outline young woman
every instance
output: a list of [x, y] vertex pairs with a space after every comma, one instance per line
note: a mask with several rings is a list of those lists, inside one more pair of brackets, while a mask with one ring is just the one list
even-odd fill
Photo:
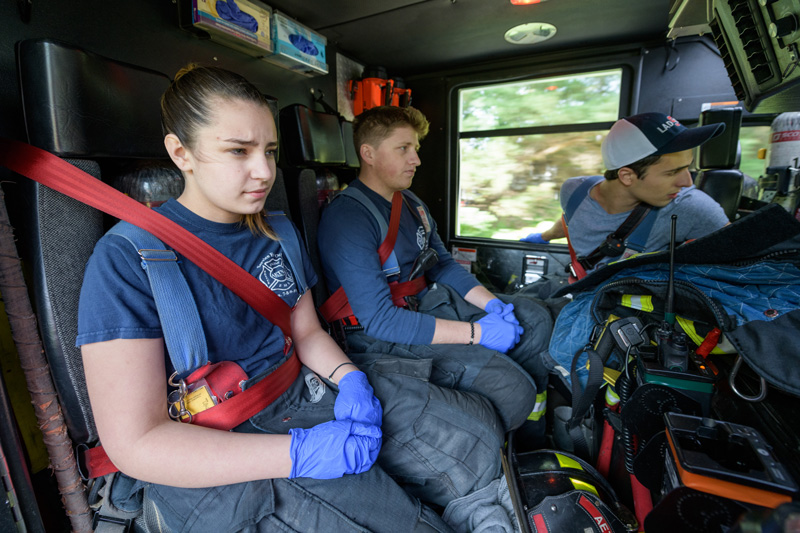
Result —
[[[259, 279], [292, 307], [291, 325], [294, 348], [303, 366], [286, 392], [232, 432], [171, 420], [167, 408], [168, 378], [172, 370], [150, 284], [135, 249], [122, 237], [109, 233], [99, 241], [87, 267], [80, 302], [78, 344], [82, 349], [86, 381], [98, 433], [108, 456], [120, 470], [112, 490], [112, 502], [125, 509], [142, 496], [154, 505], [172, 531], [324, 531], [450, 531], [442, 519], [395, 483], [375, 462], [381, 447], [382, 409], [366, 378], [320, 327], [310, 295], [297, 279], [313, 285], [317, 278], [304, 253], [301, 272], [294, 273], [281, 243], [292, 241], [294, 236], [277, 234], [263, 208], [275, 178], [277, 137], [274, 119], [260, 92], [240, 76], [219, 68], [188, 67], [180, 72], [161, 99], [166, 151], [185, 177], [185, 190], [178, 199], [168, 201], [157, 210], [213, 246]], [[287, 361], [283, 332], [193, 263], [181, 258], [180, 267], [197, 305], [211, 362], [232, 361], [255, 384]]]

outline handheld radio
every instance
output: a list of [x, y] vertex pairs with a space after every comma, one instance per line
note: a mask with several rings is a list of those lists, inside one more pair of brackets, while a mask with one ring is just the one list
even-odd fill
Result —
[[685, 333], [675, 331], [674, 294], [674, 251], [675, 247], [677, 215], [673, 214], [671, 218], [671, 230], [669, 248], [669, 275], [666, 299], [665, 317], [657, 334], [659, 361], [665, 369], [677, 372], [686, 372], [688, 367], [688, 349]]
[[674, 274], [674, 256], [677, 215], [672, 215], [669, 254], [669, 270], [664, 319], [655, 335], [656, 346], [640, 346], [637, 362], [637, 376], [639, 383], [655, 383], [676, 389], [699, 402], [704, 413], [709, 413], [716, 375], [699, 356], [689, 349], [686, 334], [677, 330], [675, 325], [674, 298], [675, 287]]

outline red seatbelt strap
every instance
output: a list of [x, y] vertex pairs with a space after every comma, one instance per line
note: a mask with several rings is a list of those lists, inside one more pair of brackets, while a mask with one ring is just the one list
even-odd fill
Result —
[[181, 226], [49, 152], [18, 141], [0, 138], [0, 163], [15, 172], [122, 220], [129, 222], [153, 234], [222, 283], [265, 317], [280, 328], [286, 337], [291, 337], [290, 315], [291, 309], [282, 299], [237, 264]]
[[[256, 414], [283, 394], [295, 380], [299, 373], [301, 365], [298, 356], [294, 352], [291, 357], [275, 370], [260, 381], [241, 393], [221, 402], [214, 407], [193, 415], [192, 424], [228, 431], [243, 423]], [[84, 450], [81, 466], [81, 474], [88, 479], [100, 477], [118, 470], [107, 456], [102, 446], [98, 446]]]
[[[401, 191], [396, 191], [393, 195], [389, 225], [386, 236], [378, 249], [379, 261], [382, 266], [388, 259], [394, 248], [398, 234], [403, 202]], [[327, 322], [331, 323], [354, 315], [342, 286], [340, 286], [318, 309]], [[394, 304], [400, 307], [405, 306], [404, 297], [419, 293], [427, 284], [424, 277], [419, 277], [414, 280], [400, 283], [396, 282], [389, 284]]]
[[562, 212], [561, 223], [566, 237], [571, 259], [569, 283], [573, 283], [578, 280], [586, 276], [586, 273], [583, 267], [578, 261], [576, 253], [573, 248], [570, 241], [568, 227], [565, 218], [565, 216]]
[[396, 281], [389, 284], [393, 302], [397, 307], [405, 307], [407, 304], [405, 297], [410, 296], [414, 296], [427, 287], [427, 281], [424, 275], [402, 283]]
[[394, 248], [399, 228], [403, 205], [402, 194], [400, 191], [395, 191], [392, 198], [392, 205], [389, 224], [386, 237], [379, 247], [378, 252], [380, 264], [383, 265], [390, 255]]

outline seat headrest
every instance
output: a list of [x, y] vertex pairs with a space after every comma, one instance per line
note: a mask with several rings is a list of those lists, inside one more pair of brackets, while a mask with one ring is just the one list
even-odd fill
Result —
[[163, 158], [167, 156], [160, 124], [160, 98], [170, 83], [170, 78], [161, 73], [113, 60], [58, 41], [46, 39], [24, 40], [17, 44], [17, 60], [25, 120], [30, 143], [63, 157], [84, 158], [121, 157], [146, 158]]
[[340, 125], [344, 144], [345, 146], [346, 166], [352, 168], [356, 168], [360, 167], [360, 163], [354, 143], [353, 136], [354, 131], [352, 122], [342, 121]]
[[282, 153], [286, 158], [288, 165], [301, 167], [325, 165], [344, 165], [346, 161], [346, 156], [339, 117], [333, 114], [316, 112], [303, 105], [295, 104], [283, 108], [280, 113], [280, 128], [282, 140]]
[[742, 118], [742, 107], [737, 107], [710, 109], [702, 112], [700, 118], [700, 125], [719, 123], [725, 123], [725, 129], [722, 134], [708, 141], [698, 148], [697, 169], [727, 169], [738, 168], [739, 162], [739, 136]]

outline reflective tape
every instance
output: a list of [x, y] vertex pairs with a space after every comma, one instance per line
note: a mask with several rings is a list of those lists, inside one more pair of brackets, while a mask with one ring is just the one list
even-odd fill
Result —
[[623, 294], [621, 298], [621, 304], [626, 307], [641, 310], [647, 312], [652, 312], [654, 308], [651, 295], [637, 295]]
[[536, 395], [536, 402], [534, 406], [533, 411], [528, 415], [527, 420], [536, 421], [540, 420], [546, 412], [547, 391], [545, 391]]

